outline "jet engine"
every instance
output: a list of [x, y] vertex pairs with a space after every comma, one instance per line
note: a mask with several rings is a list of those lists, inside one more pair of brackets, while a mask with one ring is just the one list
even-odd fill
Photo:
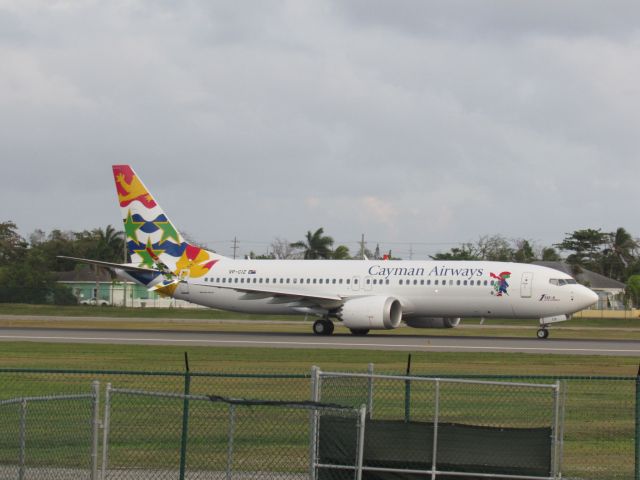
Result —
[[409, 326], [415, 328], [453, 328], [459, 325], [460, 321], [460, 317], [414, 317], [412, 318], [405, 318], [405, 323]]
[[340, 318], [345, 326], [353, 331], [362, 331], [372, 329], [392, 329], [396, 328], [400, 325], [402, 318], [402, 307], [400, 301], [392, 297], [372, 296], [350, 299], [344, 304], [337, 316]]

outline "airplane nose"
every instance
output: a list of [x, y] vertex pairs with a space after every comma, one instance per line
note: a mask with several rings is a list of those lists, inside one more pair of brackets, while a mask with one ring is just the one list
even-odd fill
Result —
[[581, 299], [584, 303], [584, 308], [591, 306], [598, 302], [599, 297], [594, 291], [584, 286], [580, 294]]

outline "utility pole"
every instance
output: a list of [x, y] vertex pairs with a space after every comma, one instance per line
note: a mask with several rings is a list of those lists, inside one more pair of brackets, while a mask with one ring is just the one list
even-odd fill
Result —
[[360, 249], [360, 253], [361, 259], [365, 260], [365, 239], [364, 232], [361, 236]]
[[233, 245], [233, 259], [236, 259], [236, 254], [238, 247], [239, 249], [238, 244], [237, 237], [234, 236]]
[[409, 255], [409, 259], [412, 260], [413, 256], [413, 251], [412, 244], [410, 244]]

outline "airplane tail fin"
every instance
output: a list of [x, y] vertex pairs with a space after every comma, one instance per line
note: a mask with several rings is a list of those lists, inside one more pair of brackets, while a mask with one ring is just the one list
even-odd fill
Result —
[[156, 268], [170, 271], [179, 276], [197, 278], [205, 275], [217, 262], [224, 257], [188, 243], [165, 214], [152, 195], [129, 165], [112, 165], [119, 203], [121, 210], [128, 250], [132, 263], [137, 264], [141, 267]]

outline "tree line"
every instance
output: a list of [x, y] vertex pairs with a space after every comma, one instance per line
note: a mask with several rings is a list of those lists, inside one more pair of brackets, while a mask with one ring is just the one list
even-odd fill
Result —
[[30, 235], [28, 240], [19, 235], [16, 224], [11, 221], [0, 222], [0, 302], [25, 303], [46, 303], [52, 301], [57, 304], [68, 304], [77, 303], [69, 288], [56, 284], [56, 272], [73, 270], [78, 265], [73, 261], [58, 259], [57, 255], [96, 259], [114, 262], [122, 262], [124, 257], [123, 248], [123, 233], [110, 225], [103, 229], [99, 228], [90, 231], [74, 232], [55, 230], [47, 234], [41, 230], [37, 230]]
[[[75, 262], [57, 258], [58, 255], [102, 260], [112, 262], [122, 262], [125, 258], [123, 232], [111, 226], [78, 232], [55, 230], [48, 233], [38, 229], [26, 239], [19, 235], [16, 224], [11, 221], [0, 221], [0, 301], [27, 302], [40, 302], [52, 297], [59, 303], [70, 301], [69, 293], [55, 284], [55, 272], [68, 271], [78, 268]], [[527, 263], [538, 261], [566, 261], [577, 275], [584, 268], [627, 284], [631, 296], [640, 300], [640, 242], [625, 229], [621, 227], [612, 232], [589, 228], [566, 233], [563, 240], [550, 246], [539, 246], [526, 239], [509, 239], [501, 235], [482, 236], [475, 242], [468, 242], [431, 256], [435, 260], [482, 260]], [[347, 246], [339, 245], [334, 248], [334, 239], [325, 233], [323, 228], [307, 232], [304, 239], [294, 242], [278, 238], [271, 243], [270, 253], [263, 255], [249, 254], [252, 259], [358, 259], [365, 258], [396, 260], [391, 251], [381, 252], [378, 244], [373, 252], [364, 247], [352, 254]]]

